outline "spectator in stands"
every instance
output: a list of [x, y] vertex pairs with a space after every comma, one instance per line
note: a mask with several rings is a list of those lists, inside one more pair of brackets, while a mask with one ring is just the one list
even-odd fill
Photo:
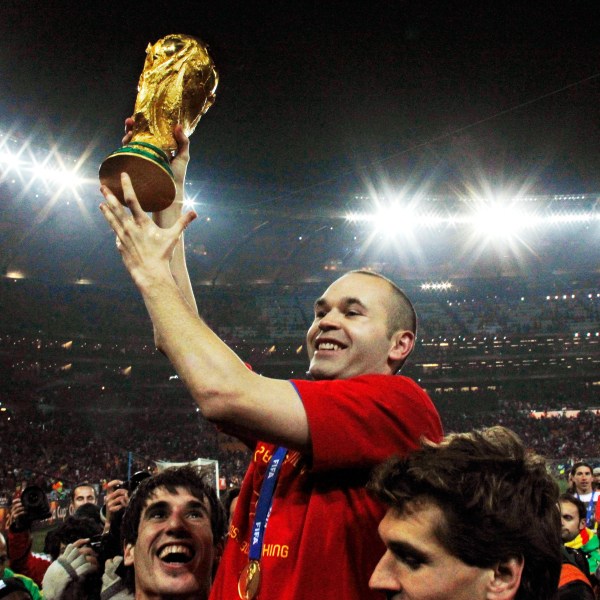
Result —
[[226, 528], [224, 511], [213, 489], [193, 466], [186, 466], [168, 469], [142, 482], [132, 496], [123, 518], [122, 533], [124, 548], [124, 565], [129, 568], [127, 580], [130, 592], [135, 592], [135, 599], [207, 600], [210, 589], [213, 573], [222, 551]]
[[[440, 419], [429, 397], [414, 381], [396, 375], [415, 346], [416, 316], [412, 303], [394, 283], [377, 274], [365, 271], [348, 273], [330, 285], [314, 306], [314, 320], [306, 336], [312, 381], [282, 381], [254, 374], [216, 335], [198, 315], [184, 259], [182, 232], [196, 216], [191, 212], [181, 216], [185, 172], [189, 158], [189, 143], [179, 126], [174, 132], [179, 152], [171, 164], [178, 184], [175, 204], [150, 218], [142, 211], [126, 173], [121, 179], [130, 215], [106, 186], [101, 189], [106, 200], [100, 208], [117, 236], [117, 245], [125, 264], [142, 295], [153, 322], [157, 346], [168, 356], [206, 418], [256, 449], [241, 491], [225, 554], [213, 588], [214, 598], [248, 596], [260, 589], [261, 600], [313, 597], [316, 589], [320, 598], [376, 598], [377, 594], [368, 590], [368, 574], [375, 565], [375, 552], [382, 547], [375, 530], [383, 509], [367, 495], [365, 485], [371, 467], [393, 454], [406, 454], [417, 447], [422, 436], [438, 442], [442, 435]], [[268, 469], [276, 488], [259, 494]], [[336, 568], [325, 571], [314, 566], [335, 561]], [[255, 524], [261, 534], [250, 536]]]
[[42, 600], [42, 595], [38, 586], [32, 579], [23, 575], [16, 573], [8, 567], [8, 559], [6, 539], [3, 534], [0, 533], [0, 581], [5, 581], [11, 578], [16, 578], [21, 581], [26, 590], [29, 592], [30, 596], [33, 600]]
[[572, 484], [571, 491], [572, 495], [584, 503], [586, 510], [586, 523], [588, 527], [596, 529], [596, 523], [599, 517], [596, 512], [600, 507], [597, 500], [600, 496], [600, 492], [593, 490], [592, 485], [593, 477], [592, 472], [592, 468], [587, 462], [576, 462], [570, 470]]
[[589, 564], [589, 572], [594, 575], [600, 565], [600, 541], [596, 533], [591, 529], [586, 526], [586, 507], [582, 501], [568, 493], [567, 493], [560, 496], [560, 505], [562, 525], [561, 533], [563, 542], [567, 547], [577, 549], [583, 553]]
[[501, 426], [477, 432], [448, 435], [441, 444], [424, 443], [422, 449], [404, 458], [394, 458], [379, 468], [371, 483], [372, 490], [389, 508], [378, 529], [387, 549], [370, 579], [371, 588], [382, 591], [390, 598], [410, 598], [414, 600], [481, 600], [488, 599], [551, 600], [556, 592], [560, 570], [560, 521], [557, 508], [558, 486], [547, 472], [542, 458], [529, 452], [516, 434]]

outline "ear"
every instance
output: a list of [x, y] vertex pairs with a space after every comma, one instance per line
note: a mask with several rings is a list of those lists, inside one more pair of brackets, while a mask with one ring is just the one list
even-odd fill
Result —
[[579, 527], [579, 531], [586, 528], [587, 524], [587, 522], [585, 518], [584, 518], [580, 520]]
[[130, 543], [126, 543], [124, 548], [123, 563], [126, 566], [132, 566], [134, 563], [134, 545]]
[[518, 558], [511, 558], [498, 564], [494, 569], [492, 578], [489, 583], [486, 598], [488, 600], [509, 600], [516, 597], [520, 584], [524, 564], [522, 556]]
[[390, 362], [402, 364], [413, 350], [415, 341], [415, 336], [411, 331], [405, 330], [398, 330], [392, 335], [391, 340], [392, 344], [388, 354], [388, 358]]

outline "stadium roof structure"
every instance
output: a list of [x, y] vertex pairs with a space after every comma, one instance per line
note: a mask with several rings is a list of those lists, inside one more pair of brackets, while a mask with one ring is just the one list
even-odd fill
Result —
[[[600, 194], [528, 195], [521, 192], [503, 191], [436, 196], [409, 190], [347, 194], [342, 196], [311, 194], [286, 198], [265, 194], [263, 201], [249, 201], [241, 195], [217, 196], [204, 184], [190, 179], [186, 188], [187, 204], [195, 209], [199, 217], [186, 231], [188, 261], [193, 284], [212, 286], [275, 285], [292, 286], [331, 281], [338, 273], [357, 268], [378, 270], [398, 280], [442, 282], [460, 278], [511, 276], [535, 277], [567, 273], [594, 275], [600, 268]], [[85, 157], [71, 158], [21, 142], [10, 135], [0, 132], [0, 274], [10, 279], [29, 278], [52, 282], [91, 284], [116, 288], [131, 285], [114, 244], [114, 237], [97, 207], [101, 201], [95, 171]]]

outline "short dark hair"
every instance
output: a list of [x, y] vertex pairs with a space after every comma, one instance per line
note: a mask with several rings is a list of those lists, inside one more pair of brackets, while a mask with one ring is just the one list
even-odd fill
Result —
[[365, 269], [351, 270], [347, 274], [361, 274], [376, 277], [388, 283], [391, 288], [393, 296], [393, 301], [388, 314], [388, 336], [392, 336], [397, 330], [406, 330], [411, 331], [416, 337], [417, 329], [417, 315], [414, 306], [406, 294], [397, 284], [387, 277], [378, 272]]
[[102, 533], [103, 529], [103, 525], [97, 521], [88, 517], [72, 516], [68, 516], [59, 527], [49, 532], [46, 537], [44, 545], [44, 552], [50, 555], [55, 561], [61, 553], [61, 544], [67, 545], [80, 539], [93, 537]]
[[73, 503], [75, 499], [75, 492], [78, 488], [83, 487], [89, 487], [94, 491], [94, 495], [97, 500], [97, 493], [95, 488], [94, 485], [86, 481], [82, 482], [80, 482], [74, 485], [71, 489], [70, 496], [72, 504]]
[[520, 587], [515, 597], [519, 600], [551, 599], [556, 591], [561, 567], [561, 526], [558, 506], [559, 488], [548, 472], [543, 457], [528, 452], [516, 434], [504, 427], [493, 427], [480, 431], [449, 435], [439, 444], [423, 442], [422, 447], [407, 457], [391, 459], [377, 470], [369, 486], [372, 492], [387, 505], [401, 514], [422, 502], [433, 502], [443, 511], [445, 518], [434, 530], [439, 542], [453, 555], [469, 565], [481, 568], [490, 568], [509, 558], [522, 558], [524, 563]]
[[562, 493], [559, 498], [559, 502], [569, 502], [577, 507], [579, 516], [579, 520], [586, 520], [587, 516], [587, 510], [585, 504], [581, 500], [569, 493]]
[[190, 465], [185, 465], [180, 467], [172, 467], [142, 481], [132, 495], [123, 517], [121, 532], [122, 545], [136, 543], [141, 516], [149, 498], [153, 495], [158, 488], [164, 488], [171, 493], [177, 493], [177, 488], [183, 488], [200, 501], [207, 500], [210, 507], [211, 528], [215, 546], [225, 537], [226, 529], [224, 510], [218, 498], [214, 487], [208, 483], [207, 477], [201, 475], [197, 468]]
[[570, 471], [570, 476], [574, 476], [577, 470], [578, 469], [583, 466], [589, 468], [591, 474], [593, 474], [593, 470], [592, 466], [588, 463], [583, 461], [579, 461], [579, 462], [574, 463]]

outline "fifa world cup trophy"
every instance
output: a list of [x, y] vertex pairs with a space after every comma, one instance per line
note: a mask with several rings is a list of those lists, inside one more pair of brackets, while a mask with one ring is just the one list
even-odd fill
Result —
[[123, 204], [124, 198], [120, 178], [122, 172], [128, 173], [141, 206], [145, 211], [156, 212], [167, 208], [173, 201], [176, 193], [174, 179], [170, 166], [170, 159], [177, 147], [173, 134], [173, 127], [179, 123], [187, 136], [191, 135], [200, 119], [214, 102], [218, 76], [205, 44], [189, 35], [172, 34], [147, 47], [145, 64], [139, 81], [134, 113], [133, 137], [129, 143], [115, 151], [102, 162], [99, 173], [100, 182], [108, 187]]

